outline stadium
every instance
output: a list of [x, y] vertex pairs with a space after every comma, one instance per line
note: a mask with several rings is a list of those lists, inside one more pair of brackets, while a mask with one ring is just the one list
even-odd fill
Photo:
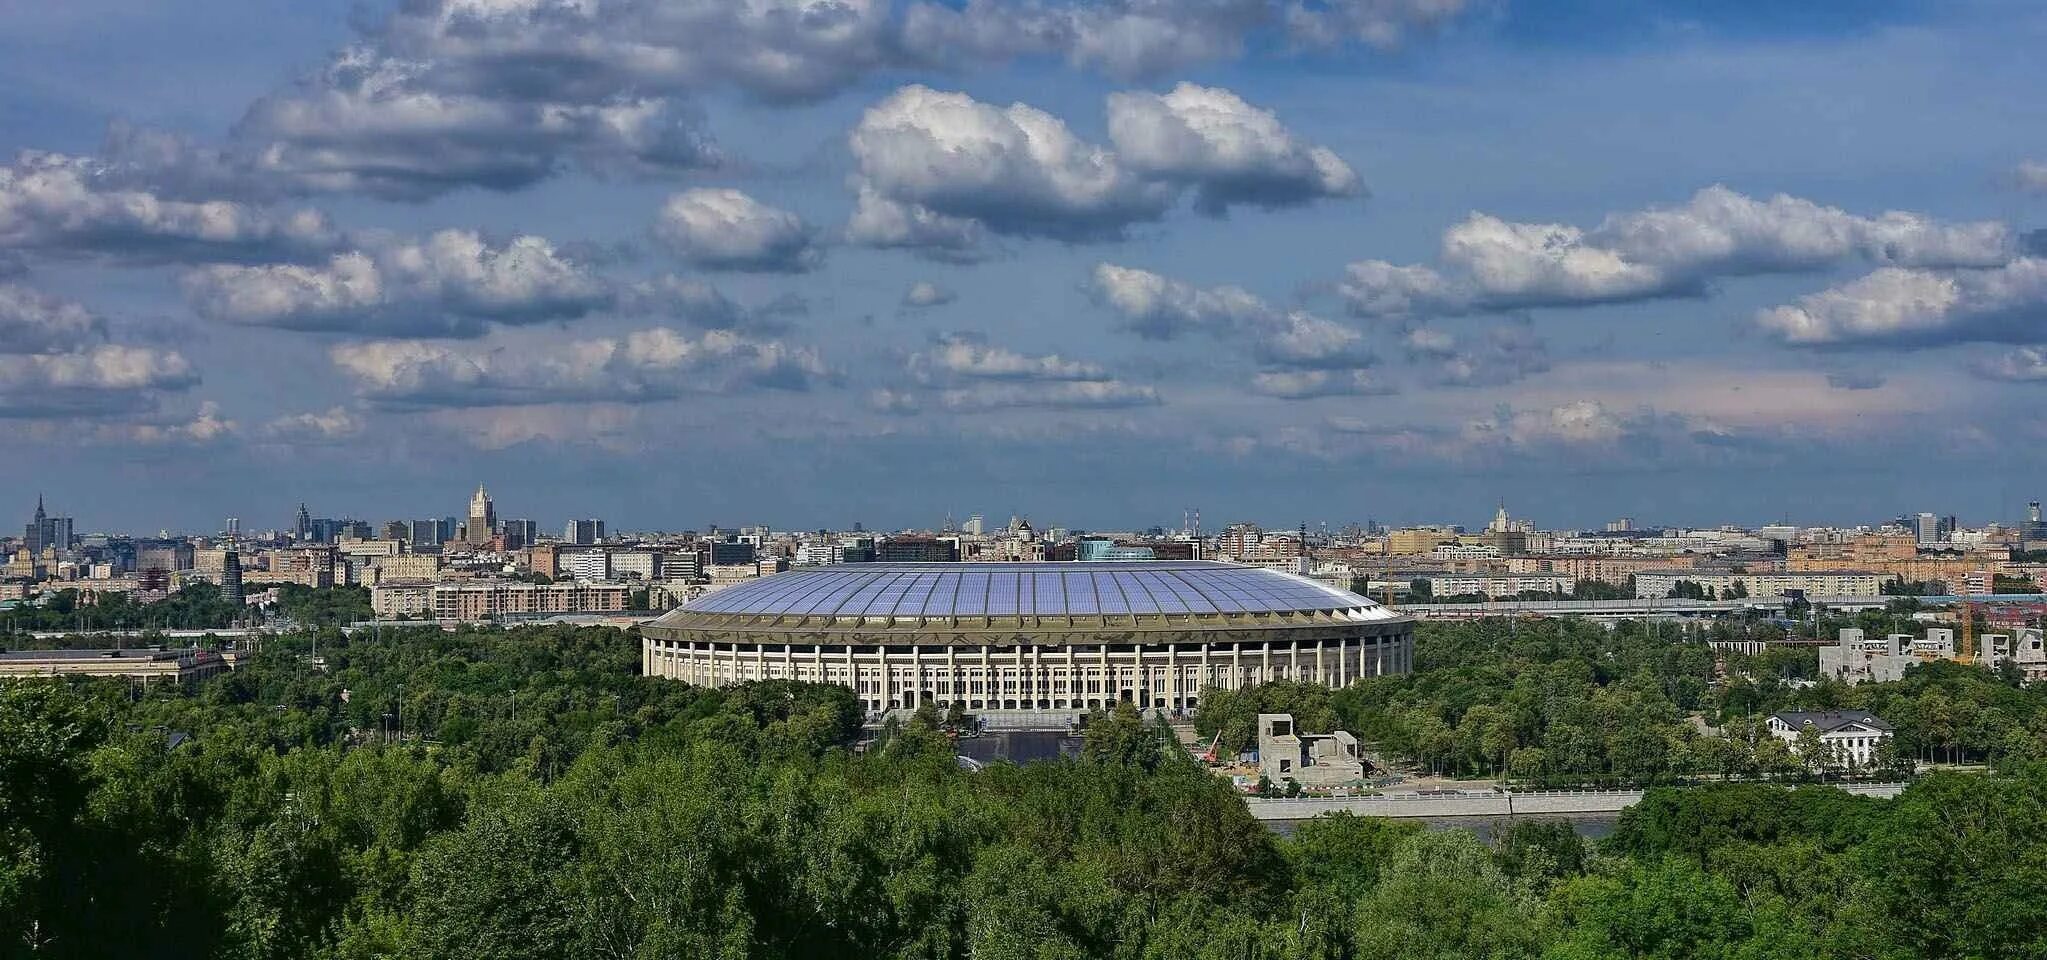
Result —
[[829, 566], [777, 574], [710, 593], [642, 627], [644, 673], [714, 687], [767, 678], [845, 684], [874, 712], [931, 705], [972, 710], [1092, 710], [1127, 701], [1141, 708], [1181, 711], [1196, 707], [1201, 690], [1289, 679], [1341, 687], [1360, 677], [1407, 673], [1412, 657], [1413, 620], [1363, 597], [1290, 573], [1214, 561], [1116, 561], [1092, 563], [882, 563]]

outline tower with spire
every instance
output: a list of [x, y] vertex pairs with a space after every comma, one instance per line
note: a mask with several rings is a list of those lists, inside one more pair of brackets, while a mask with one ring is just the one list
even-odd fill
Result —
[[25, 547], [31, 557], [39, 557], [47, 544], [48, 522], [43, 495], [39, 493], [36, 507], [31, 521], [25, 529]]
[[464, 528], [464, 541], [471, 545], [479, 545], [488, 544], [496, 534], [496, 519], [493, 502], [489, 496], [484, 485], [480, 483], [470, 502], [467, 522]]

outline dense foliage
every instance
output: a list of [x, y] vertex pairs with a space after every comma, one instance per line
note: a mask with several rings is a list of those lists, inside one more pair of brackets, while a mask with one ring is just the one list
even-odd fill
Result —
[[[858, 706], [846, 689], [771, 682], [714, 692], [636, 676], [635, 638], [613, 630], [527, 627], [508, 631], [392, 631], [350, 638], [273, 640], [237, 672], [188, 687], [34, 680], [0, 688], [0, 954], [64, 957], [617, 957], [1220, 958], [2022, 957], [2044, 949], [2047, 776], [2020, 769], [2005, 779], [1936, 775], [1889, 803], [1827, 790], [1729, 785], [1655, 793], [1596, 851], [1561, 824], [1517, 823], [1489, 846], [1470, 833], [1346, 817], [1307, 822], [1282, 838], [1253, 820], [1233, 793], [1132, 712], [1093, 717], [1080, 758], [965, 772], [928, 716], [856, 752]], [[1643, 637], [1613, 669], [1611, 687], [1686, 661]], [[1453, 660], [1469, 652], [1439, 645], [1430, 656]]]
[[243, 604], [225, 599], [215, 584], [194, 581], [160, 600], [143, 604], [124, 592], [111, 592], [92, 595], [71, 587], [51, 591], [31, 604], [19, 604], [0, 614], [0, 638], [11, 632], [123, 629], [199, 629], [227, 627], [248, 614]]
[[[1716, 650], [1711, 641], [1779, 639], [1783, 632], [1770, 624], [1723, 623], [1702, 630], [1665, 624], [1623, 623], [1612, 629], [1579, 620], [1491, 620], [1418, 624], [1413, 674], [1369, 679], [1334, 694], [1313, 685], [1278, 683], [1236, 691], [1206, 690], [1196, 723], [1204, 738], [1220, 733], [1226, 752], [1251, 747], [1257, 712], [1293, 712], [1304, 730], [1349, 729], [1389, 759], [1413, 764], [1420, 772], [1469, 777], [1504, 777], [1539, 785], [1642, 785], [1716, 778], [1801, 777], [1835, 773], [1897, 774], [1916, 761], [2010, 763], [2047, 758], [2047, 689], [2022, 689], [2013, 677], [1946, 661], [1912, 667], [1903, 681], [1849, 686], [1829, 681], [1802, 684], [1815, 674], [1816, 656], [1810, 648], [1771, 648], [1753, 655]], [[1775, 710], [1869, 709], [1897, 728], [1878, 770], [1856, 771], [1768, 736], [1761, 724]], [[1877, 612], [1827, 622], [1825, 630], [1857, 624], [1875, 635], [1902, 628], [1895, 613]]]

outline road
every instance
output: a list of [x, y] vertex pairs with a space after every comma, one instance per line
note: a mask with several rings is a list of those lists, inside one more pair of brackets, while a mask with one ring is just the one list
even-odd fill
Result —
[[[1348, 798], [1246, 799], [1247, 805], [1255, 818], [1265, 821], [1287, 821], [1309, 819], [1327, 813], [1345, 811], [1362, 816], [1403, 819], [1432, 819], [1466, 817], [1502, 817], [1520, 815], [1561, 816], [1616, 813], [1642, 800], [1644, 790], [1613, 790], [1609, 791], [1543, 791], [1512, 794], [1470, 791], [1447, 795], [1410, 793]], [[1863, 796], [1894, 797], [1903, 790], [1905, 784], [1838, 784], [1845, 791]]]

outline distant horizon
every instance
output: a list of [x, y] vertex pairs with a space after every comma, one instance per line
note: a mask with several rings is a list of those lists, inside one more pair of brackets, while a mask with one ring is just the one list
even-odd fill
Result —
[[658, 5], [450, 0], [173, 5], [84, 1], [7, 7], [0, 22], [0, 513], [48, 489], [81, 521], [111, 530], [207, 529], [229, 514], [274, 527], [303, 499], [322, 515], [449, 513], [486, 477], [511, 517], [608, 517], [625, 526], [686, 528], [766, 516], [800, 526], [930, 526], [951, 509], [1078, 526], [1176, 524], [1182, 509], [1293, 524], [1482, 520], [1497, 500], [1549, 527], [1592, 527], [1620, 514], [1670, 524], [1863, 523], [1915, 511], [2016, 520], [2047, 461], [2047, 146], [2047, 76], [2047, 6], [2006, 0], [1821, 4], [1479, 0], [1117, 0], [796, 0]]

